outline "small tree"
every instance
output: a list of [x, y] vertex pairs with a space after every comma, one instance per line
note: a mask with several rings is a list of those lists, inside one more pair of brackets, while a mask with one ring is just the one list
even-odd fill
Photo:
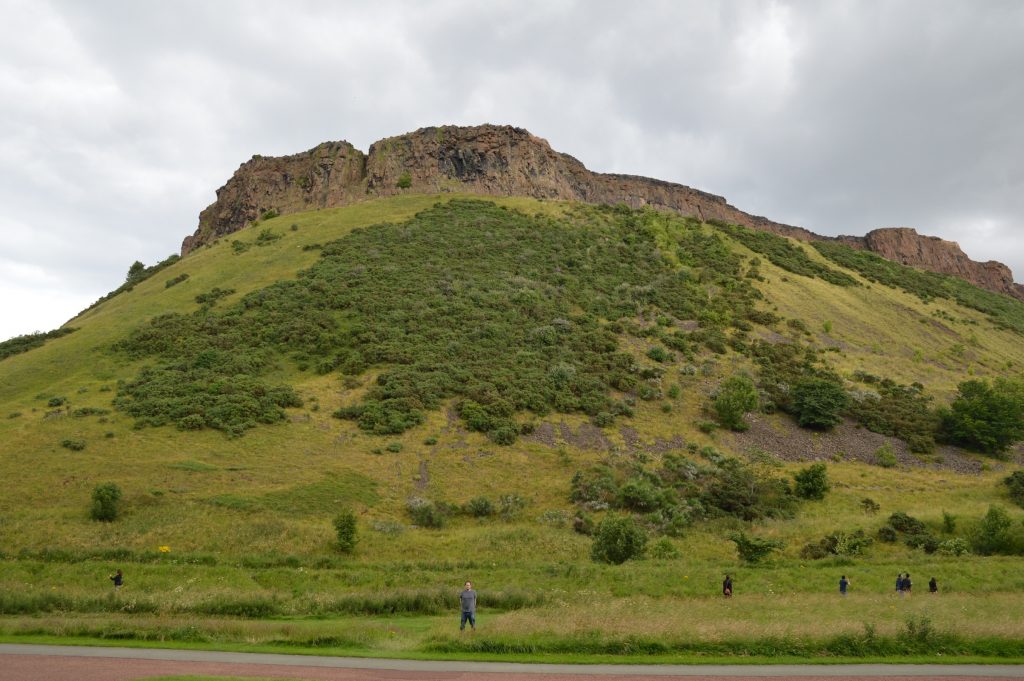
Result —
[[816, 463], [794, 474], [796, 495], [802, 498], [812, 500], [822, 500], [830, 489], [826, 465], [822, 463]]
[[989, 555], [1009, 552], [1010, 546], [1010, 529], [1012, 522], [1004, 508], [997, 506], [990, 506], [987, 512], [976, 529], [972, 537], [972, 547], [975, 552], [981, 555]]
[[642, 557], [646, 548], [647, 534], [630, 516], [614, 516], [603, 519], [595, 528], [591, 556], [594, 561], [615, 564], [621, 564], [628, 560]]
[[129, 268], [126, 277], [126, 281], [131, 281], [141, 275], [145, 269], [145, 265], [140, 261], [136, 260]]
[[865, 514], [873, 515], [879, 512], [880, 506], [877, 502], [870, 498], [865, 498], [861, 500], [860, 505]]
[[841, 421], [840, 414], [848, 402], [848, 397], [842, 386], [834, 382], [820, 378], [803, 378], [792, 389], [792, 406], [800, 426], [817, 429], [830, 429]]
[[998, 378], [992, 385], [984, 380], [970, 380], [958, 385], [959, 392], [949, 408], [940, 410], [941, 431], [945, 440], [988, 454], [1001, 455], [1014, 443], [1024, 438], [1024, 382]]
[[784, 542], [777, 540], [765, 539], [749, 536], [743, 532], [736, 532], [729, 535], [729, 539], [736, 544], [737, 554], [742, 561], [749, 564], [756, 564], [771, 553], [784, 547]]
[[92, 503], [90, 515], [93, 520], [108, 522], [115, 520], [119, 513], [119, 503], [123, 495], [119, 486], [111, 482], [98, 484], [94, 489], [92, 495]]
[[735, 431], [745, 431], [750, 427], [743, 418], [746, 413], [755, 410], [758, 406], [758, 394], [755, 386], [751, 378], [744, 374], [736, 374], [726, 379], [719, 387], [713, 403], [714, 408], [722, 425]]
[[337, 538], [339, 550], [344, 553], [353, 553], [358, 540], [357, 533], [357, 520], [355, 514], [350, 509], [345, 509], [335, 517], [333, 522]]
[[412, 184], [412, 178], [410, 173], [407, 171], [401, 174], [396, 183], [396, 187], [403, 190], [410, 188]]

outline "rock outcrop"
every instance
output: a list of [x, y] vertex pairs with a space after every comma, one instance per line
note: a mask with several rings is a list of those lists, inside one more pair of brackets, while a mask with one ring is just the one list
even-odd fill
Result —
[[[554, 151], [546, 141], [522, 129], [509, 126], [484, 125], [469, 127], [432, 127], [374, 142], [366, 155], [346, 142], [326, 142], [304, 153], [278, 158], [255, 156], [243, 165], [217, 193], [217, 200], [200, 213], [198, 229], [182, 243], [182, 254], [246, 226], [270, 209], [283, 214], [319, 208], [334, 207], [405, 191], [426, 193], [459, 192], [496, 196], [518, 196], [608, 204], [624, 203], [634, 208], [648, 206], [706, 220], [717, 219], [804, 240], [828, 239], [805, 229], [745, 213], [718, 196], [682, 185], [638, 176], [594, 173], [572, 156]], [[911, 229], [883, 229], [861, 237], [839, 237], [854, 247], [868, 249], [898, 262], [959, 276], [980, 286], [1024, 299], [1024, 287], [1014, 284], [1009, 270], [998, 262], [978, 263], [970, 260], [956, 244], [918, 235]]]
[[1024, 299], [1024, 286], [1014, 283], [1010, 268], [997, 261], [978, 262], [971, 259], [965, 254], [957, 243], [932, 236], [921, 235], [910, 227], [876, 229], [862, 237], [852, 236], [839, 236], [838, 240], [855, 248], [871, 251], [887, 259], [909, 266], [956, 276], [985, 289]]

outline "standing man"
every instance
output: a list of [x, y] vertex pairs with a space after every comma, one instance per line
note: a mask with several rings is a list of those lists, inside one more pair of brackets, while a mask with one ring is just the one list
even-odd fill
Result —
[[847, 575], [843, 575], [839, 581], [839, 590], [842, 597], [845, 597], [847, 594], [847, 590], [850, 583], [846, 576]]
[[934, 594], [938, 592], [937, 582], [936, 577], [932, 576], [929, 582], [929, 593]]
[[464, 631], [467, 620], [472, 628], [475, 632], [475, 613], [477, 601], [477, 592], [473, 589], [471, 581], [467, 581], [464, 586], [463, 590], [460, 594], [461, 614], [460, 631]]
[[731, 578], [731, 576], [727, 574], [723, 582], [723, 596], [727, 598], [731, 598], [733, 594], [733, 584]]
[[910, 596], [912, 591], [912, 582], [909, 573], [905, 573], [905, 576], [903, 582], [903, 592], [908, 596]]
[[115, 592], [119, 591], [123, 585], [123, 573], [121, 569], [118, 569], [115, 574], [109, 577], [113, 584]]

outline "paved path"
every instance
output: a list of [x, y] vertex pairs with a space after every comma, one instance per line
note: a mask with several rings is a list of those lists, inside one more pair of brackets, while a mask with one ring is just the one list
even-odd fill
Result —
[[126, 681], [170, 675], [196, 674], [319, 681], [472, 681], [661, 681], [674, 677], [694, 681], [717, 679], [740, 681], [769, 678], [804, 681], [883, 678], [922, 681], [929, 679], [976, 681], [983, 679], [1024, 678], [1024, 665], [781, 665], [759, 666], [731, 665], [573, 665], [404, 660], [183, 650], [0, 644], [0, 681]]

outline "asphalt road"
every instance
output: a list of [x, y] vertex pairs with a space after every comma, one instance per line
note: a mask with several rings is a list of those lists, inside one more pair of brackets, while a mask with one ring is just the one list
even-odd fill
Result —
[[796, 679], [804, 681], [848, 679], [967, 680], [1024, 678], [1024, 665], [779, 665], [759, 666], [737, 665], [573, 665], [403, 660], [185, 650], [0, 644], [0, 681], [125, 681], [171, 675], [195, 674], [318, 681], [432, 681], [438, 680], [527, 681], [661, 681], [672, 677], [695, 681], [718, 679], [741, 681], [748, 679]]

